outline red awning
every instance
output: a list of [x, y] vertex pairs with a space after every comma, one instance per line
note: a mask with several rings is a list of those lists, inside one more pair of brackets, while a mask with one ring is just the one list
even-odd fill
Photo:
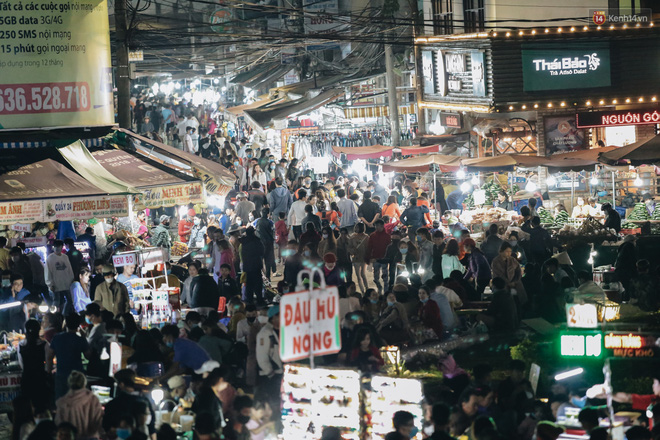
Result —
[[340, 157], [341, 153], [345, 154], [348, 160], [369, 159], [377, 159], [381, 157], [391, 157], [393, 148], [392, 146], [374, 145], [373, 146], [353, 147], [343, 147], [333, 146], [332, 148], [334, 157]]
[[441, 145], [435, 144], [437, 145], [423, 146], [400, 147], [401, 153], [403, 155], [416, 155], [432, 153], [438, 153]]

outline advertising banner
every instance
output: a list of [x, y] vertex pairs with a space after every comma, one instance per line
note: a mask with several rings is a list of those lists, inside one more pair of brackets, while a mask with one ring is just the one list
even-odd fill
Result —
[[571, 115], [552, 117], [544, 117], [545, 134], [546, 144], [546, 155], [586, 149], [587, 145], [584, 130], [577, 128], [575, 114]]
[[12, 411], [12, 402], [21, 392], [21, 373], [9, 373], [0, 376], [0, 410]]
[[57, 220], [63, 220], [86, 219], [98, 217], [102, 218], [113, 217], [124, 217], [128, 216], [128, 201], [126, 196], [104, 196], [102, 197], [88, 197], [57, 199], [51, 199], [43, 201], [45, 211], [44, 216], [46, 222], [51, 222]]
[[205, 188], [208, 195], [212, 195], [214, 194], [223, 197], [227, 195], [233, 186], [233, 182], [220, 182], [214, 173], [201, 167], [197, 167], [193, 166], [192, 168], [195, 176], [201, 180]]
[[203, 189], [201, 183], [195, 182], [192, 183], [153, 188], [143, 189], [141, 194], [134, 196], [134, 205], [139, 208], [146, 208], [169, 207], [177, 205], [186, 205], [190, 203], [198, 204], [204, 201], [203, 196]]
[[330, 354], [338, 352], [341, 348], [338, 287], [329, 287], [325, 289], [290, 293], [283, 296], [280, 305], [280, 357], [283, 362], [290, 362], [308, 357], [312, 354], [317, 356]]
[[19, 223], [26, 224], [43, 221], [43, 202], [40, 200], [31, 200], [29, 201], [23, 201], [0, 203], [0, 224], [5, 225]]
[[581, 128], [604, 127], [638, 125], [656, 124], [660, 123], [660, 112], [654, 108], [629, 110], [609, 111], [578, 112], [576, 116], [577, 123], [577, 127]]
[[523, 45], [522, 50], [523, 82], [523, 88], [525, 92], [534, 91], [576, 89], [611, 86], [610, 69], [610, 51], [608, 43], [595, 43], [572, 45], [568, 44], [563, 46], [549, 45]]
[[106, 0], [62, 0], [55, 2], [24, 2], [20, 0], [0, 0], [0, 129], [44, 127], [111, 125], [114, 121], [108, 13]]

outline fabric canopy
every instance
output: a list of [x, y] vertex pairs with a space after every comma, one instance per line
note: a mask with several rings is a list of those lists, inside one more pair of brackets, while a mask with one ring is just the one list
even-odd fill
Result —
[[424, 172], [429, 171], [429, 166], [434, 164], [439, 166], [440, 170], [443, 172], [447, 172], [457, 170], [460, 166], [462, 157], [456, 156], [448, 156], [440, 154], [430, 154], [396, 161], [383, 164], [382, 168], [384, 172]]
[[532, 167], [545, 166], [547, 159], [546, 157], [534, 156], [518, 154], [505, 154], [492, 157], [475, 158], [462, 160], [462, 164], [468, 168], [468, 170], [481, 171], [511, 171], [517, 167]]
[[647, 164], [647, 165], [660, 163], [660, 135], [644, 140], [600, 154], [599, 161], [608, 164], [613, 164], [622, 160], [628, 160], [630, 164], [635, 166]]
[[433, 153], [437, 153], [441, 147], [438, 145], [431, 145], [429, 146], [418, 146], [404, 147], [400, 147], [401, 155], [415, 155]]
[[82, 176], [89, 182], [99, 188], [103, 189], [105, 193], [121, 193], [126, 194], [139, 192], [135, 188], [115, 176], [99, 164], [82, 142], [79, 140], [71, 144], [58, 150], [67, 162], [73, 167], [76, 172]]
[[266, 105], [271, 104], [278, 103], [286, 98], [282, 98], [272, 99], [269, 97], [265, 97], [267, 98], [260, 99], [249, 104], [244, 104], [227, 108], [226, 111], [231, 114], [235, 116], [242, 116], [245, 110], [259, 108]]
[[590, 167], [592, 167], [599, 163], [598, 158], [600, 154], [616, 149], [618, 147], [603, 147], [594, 149], [581, 150], [565, 153], [557, 154], [547, 157], [546, 167], [564, 171], [580, 171]]
[[[236, 179], [233, 173], [220, 164], [215, 162], [170, 146], [138, 135], [128, 130], [119, 128], [117, 132], [134, 139], [133, 146], [139, 154], [157, 161], [161, 161], [170, 167], [195, 177], [201, 181], [207, 193], [211, 195], [225, 196], [232, 188]], [[128, 142], [112, 138], [120, 147], [131, 148]]]
[[203, 191], [201, 183], [197, 178], [185, 175], [148, 159], [142, 159], [128, 152], [116, 149], [110, 150], [100, 150], [92, 153], [95, 159], [107, 170], [118, 178], [129, 183], [139, 189], [140, 193], [133, 198], [134, 205], [140, 209], [167, 206], [194, 204], [203, 202]]
[[381, 157], [391, 157], [393, 148], [392, 146], [374, 145], [373, 146], [353, 147], [343, 147], [333, 146], [332, 148], [334, 157], [338, 157], [342, 154], [346, 155], [347, 160], [368, 159], [377, 159]]

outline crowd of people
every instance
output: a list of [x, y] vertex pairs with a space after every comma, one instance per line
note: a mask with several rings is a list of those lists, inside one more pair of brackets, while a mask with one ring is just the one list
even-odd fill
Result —
[[[89, 244], [92, 264], [85, 264], [72, 239], [53, 241], [45, 264], [20, 242], [8, 250], [6, 239], [0, 237], [3, 303], [21, 301], [21, 306], [0, 311], [0, 328], [27, 334], [18, 354], [23, 369], [22, 394], [15, 402], [13, 440], [49, 439], [61, 430], [78, 439], [175, 438], [169, 422], [155, 432], [155, 403], [144, 397], [138, 376], [150, 376], [166, 390], [165, 400], [174, 405], [171, 423], [180, 423], [186, 412], [195, 413], [195, 438], [262, 439], [278, 429], [279, 389], [283, 368], [279, 355], [279, 298], [300, 288], [297, 278], [301, 269], [319, 268], [326, 285], [338, 287], [342, 338], [341, 352], [318, 360], [326, 365], [346, 365], [371, 373], [383, 368], [379, 347], [442, 340], [481, 321], [493, 332], [515, 332], [522, 318], [541, 317], [555, 324], [565, 319], [565, 303], [604, 296], [589, 272], [577, 271], [550, 256], [561, 247], [551, 239], [535, 212], [536, 198], [521, 209], [522, 221], [504, 231], [493, 223], [480, 245], [450, 213], [440, 185], [436, 193], [427, 193], [412, 179], [396, 178], [393, 183], [362, 179], [345, 167], [333, 167], [322, 181], [297, 160], [277, 159], [268, 149], [251, 148], [243, 138], [238, 144], [227, 139], [214, 156], [236, 173], [237, 181], [222, 207], [197, 211], [191, 206], [182, 219], [164, 209], [138, 213], [137, 237], [169, 252], [174, 241], [186, 243], [199, 257], [170, 262], [154, 286], [179, 287], [184, 319], [158, 328], [145, 329], [135, 320], [141, 313], [134, 300], [131, 280], [138, 277], [135, 266], [113, 267], [111, 255], [127, 248], [116, 239], [108, 249], [97, 248], [93, 227], [76, 238]], [[485, 376], [455, 391], [455, 397], [427, 411], [437, 433], [463, 434], [467, 429], [490, 431], [487, 414], [497, 420], [499, 436], [473, 438], [557, 438], [540, 433], [557, 429], [539, 422], [536, 435], [525, 421], [549, 420], [547, 409], [528, 405], [526, 384], [518, 378], [519, 365], [513, 365], [511, 383], [496, 389]], [[633, 241], [625, 241], [616, 265], [625, 293], [645, 311], [658, 308], [658, 279], [647, 260], [637, 261]], [[81, 371], [101, 384], [115, 384], [119, 392], [103, 409]], [[122, 345], [127, 367], [109, 376], [108, 352], [113, 341]], [[492, 295], [480, 315], [459, 316], [458, 308], [474, 305], [481, 307], [487, 289]], [[401, 413], [393, 422], [402, 439], [409, 433], [410, 416]], [[42, 313], [39, 306], [45, 302], [58, 308], [56, 312]], [[320, 277], [304, 280], [304, 285], [321, 283]], [[442, 213], [441, 219], [432, 220], [431, 211]], [[447, 434], [433, 434], [432, 439], [449, 438]]]

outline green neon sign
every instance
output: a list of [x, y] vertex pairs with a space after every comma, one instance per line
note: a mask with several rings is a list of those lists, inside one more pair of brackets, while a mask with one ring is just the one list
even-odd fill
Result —
[[560, 337], [561, 356], [570, 357], [592, 357], [596, 358], [601, 356], [603, 352], [603, 337], [601, 333], [576, 333], [571, 332], [569, 333], [562, 333]]

